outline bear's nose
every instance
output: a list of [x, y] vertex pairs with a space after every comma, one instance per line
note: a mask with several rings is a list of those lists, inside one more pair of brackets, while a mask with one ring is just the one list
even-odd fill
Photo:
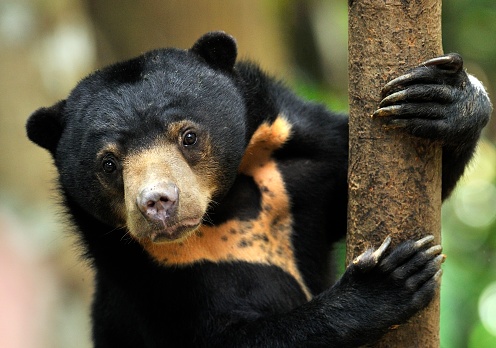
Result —
[[179, 198], [179, 190], [175, 184], [168, 183], [170, 184], [161, 184], [151, 185], [142, 189], [137, 198], [137, 205], [144, 216], [153, 221], [160, 221], [163, 223], [175, 213]]

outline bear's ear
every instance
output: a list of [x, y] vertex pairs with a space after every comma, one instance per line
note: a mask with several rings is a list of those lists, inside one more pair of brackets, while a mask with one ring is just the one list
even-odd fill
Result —
[[63, 115], [63, 109], [65, 105], [65, 100], [62, 100], [50, 107], [45, 108], [41, 108], [34, 112], [29, 118], [26, 125], [27, 134], [29, 139], [38, 145], [50, 151], [54, 155], [64, 127], [62, 115]]
[[232, 71], [237, 55], [237, 47], [235, 39], [231, 36], [223, 32], [218, 31], [216, 32], [209, 32], [198, 39], [191, 49], [191, 51], [203, 58], [208, 64], [214, 68], [226, 71]]

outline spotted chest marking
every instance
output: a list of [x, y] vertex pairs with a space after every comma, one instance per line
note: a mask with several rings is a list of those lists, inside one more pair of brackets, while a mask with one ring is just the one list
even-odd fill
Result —
[[175, 243], [154, 244], [149, 242], [145, 247], [156, 259], [167, 265], [184, 265], [206, 260], [215, 262], [226, 261], [245, 261], [255, 263], [274, 265], [279, 267], [291, 275], [297, 280], [309, 300], [311, 295], [297, 267], [291, 238], [292, 230], [292, 218], [290, 210], [290, 200], [282, 176], [272, 155], [274, 151], [280, 148], [289, 138], [291, 134], [291, 126], [285, 118], [280, 116], [271, 124], [265, 123], [260, 126], [252, 137], [243, 157], [239, 170], [244, 175], [251, 176], [261, 191], [261, 209], [257, 218], [245, 221], [233, 219], [216, 226], [202, 225], [198, 231], [181, 242]]

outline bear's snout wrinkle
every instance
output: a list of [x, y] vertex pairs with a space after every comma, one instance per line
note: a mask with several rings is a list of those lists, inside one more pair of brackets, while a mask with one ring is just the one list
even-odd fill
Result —
[[158, 139], [156, 143], [142, 150], [128, 155], [123, 162], [124, 201], [126, 208], [126, 225], [131, 235], [146, 247], [148, 242], [157, 243], [177, 242], [187, 237], [199, 227], [209, 204], [211, 195], [210, 188], [215, 177], [203, 175], [201, 164], [191, 165], [184, 157], [177, 144]]
[[168, 219], [175, 214], [179, 199], [179, 189], [174, 183], [161, 183], [156, 185], [151, 185], [143, 188], [137, 197], [137, 206], [144, 216], [148, 219], [155, 222], [160, 222], [165, 225]]

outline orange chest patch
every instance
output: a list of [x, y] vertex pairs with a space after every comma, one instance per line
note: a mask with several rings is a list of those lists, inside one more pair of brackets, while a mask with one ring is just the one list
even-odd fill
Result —
[[206, 260], [215, 262], [244, 261], [278, 266], [291, 275], [299, 282], [308, 299], [311, 295], [297, 267], [292, 242], [292, 218], [290, 208], [290, 200], [282, 176], [272, 155], [274, 151], [282, 147], [291, 135], [291, 126], [284, 118], [279, 116], [272, 124], [262, 124], [253, 135], [240, 165], [239, 172], [253, 178], [261, 193], [261, 205], [260, 212], [255, 219], [247, 220], [241, 220], [233, 219], [216, 226], [202, 225], [198, 231], [183, 241], [178, 243], [155, 244], [149, 241], [144, 243], [144, 248], [160, 262], [169, 265], [186, 265]]

